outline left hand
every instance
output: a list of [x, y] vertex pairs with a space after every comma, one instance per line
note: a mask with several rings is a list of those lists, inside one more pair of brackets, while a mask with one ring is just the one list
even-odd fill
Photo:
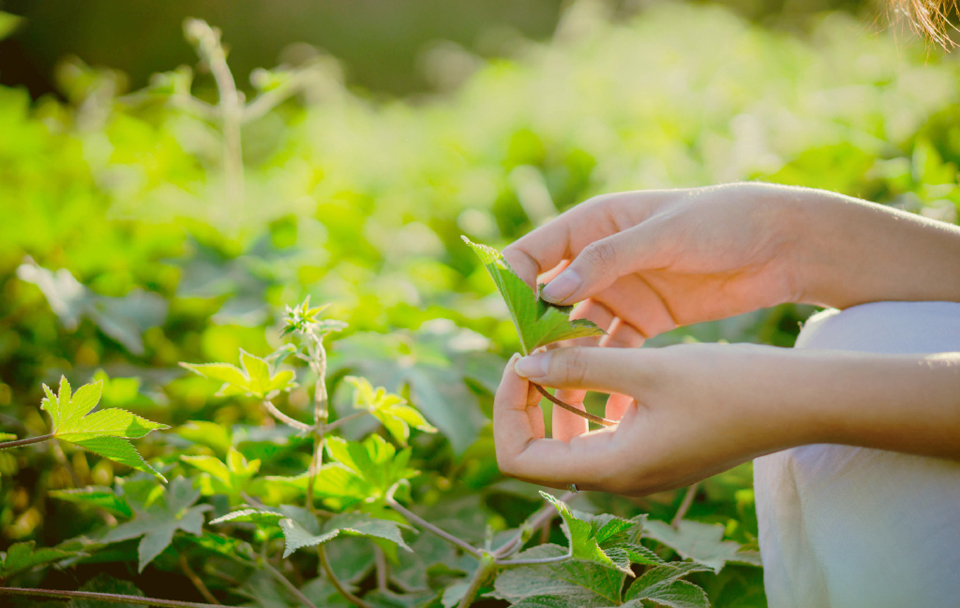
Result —
[[[493, 424], [498, 462], [503, 473], [536, 483], [561, 489], [574, 482], [580, 490], [600, 490], [629, 495], [643, 495], [684, 486], [764, 454], [818, 440], [816, 425], [785, 400], [777, 401], [786, 386], [803, 382], [805, 353], [781, 348], [744, 344], [733, 345], [699, 344], [650, 349], [628, 349], [585, 347], [559, 348], [525, 358], [518, 368], [530, 381], [515, 372], [516, 357], [508, 363], [495, 399]], [[598, 390], [616, 395], [608, 401], [606, 417], [620, 421], [618, 426], [552, 439], [545, 438], [539, 394], [529, 382], [560, 388]], [[543, 373], [532, 372], [543, 363]]]

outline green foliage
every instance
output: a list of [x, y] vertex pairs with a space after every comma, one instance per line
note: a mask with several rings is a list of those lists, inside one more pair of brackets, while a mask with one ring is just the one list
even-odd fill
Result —
[[53, 548], [44, 548], [36, 549], [34, 540], [11, 545], [5, 553], [0, 553], [0, 579], [6, 580], [17, 574], [28, 570], [36, 566], [60, 560], [74, 555], [76, 553]]
[[323, 528], [322, 534], [312, 534], [292, 519], [286, 518], [280, 520], [279, 525], [283, 532], [285, 540], [285, 549], [283, 557], [287, 557], [295, 551], [305, 547], [312, 547], [328, 542], [341, 535], [354, 536], [361, 536], [386, 540], [410, 552], [414, 551], [404, 541], [400, 532], [400, 525], [392, 521], [374, 518], [366, 514], [358, 513], [347, 513], [331, 518]]
[[494, 281], [506, 304], [520, 339], [522, 354], [528, 355], [539, 347], [553, 342], [570, 339], [604, 335], [605, 332], [587, 319], [568, 319], [572, 307], [557, 306], [543, 300], [512, 270], [498, 251], [485, 245], [473, 243], [465, 237], [461, 237], [473, 249]]
[[265, 359], [252, 355], [241, 349], [240, 354], [241, 368], [225, 363], [190, 364], [181, 362], [181, 366], [203, 376], [223, 383], [216, 396], [248, 395], [260, 398], [269, 398], [277, 393], [291, 390], [297, 386], [292, 370], [273, 371]]
[[65, 377], [61, 377], [60, 387], [56, 396], [48, 386], [42, 385], [46, 396], [42, 401], [41, 408], [48, 412], [52, 421], [52, 435], [59, 439], [82, 447], [100, 455], [140, 471], [150, 472], [161, 480], [166, 481], [162, 475], [145, 462], [128, 440], [143, 437], [153, 430], [169, 428], [166, 424], [155, 423], [120, 409], [112, 408], [90, 413], [100, 400], [102, 381], [82, 386], [73, 394], [69, 383]]
[[343, 379], [355, 387], [353, 403], [354, 408], [368, 411], [378, 419], [400, 445], [406, 445], [409, 435], [411, 426], [425, 432], [432, 433], [438, 432], [436, 428], [429, 424], [417, 410], [409, 405], [407, 401], [398, 395], [388, 393], [383, 387], [373, 388], [369, 381], [363, 378], [349, 376]]

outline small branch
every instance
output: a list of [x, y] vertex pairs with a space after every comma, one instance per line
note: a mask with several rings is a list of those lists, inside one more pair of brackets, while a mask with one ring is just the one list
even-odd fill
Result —
[[414, 522], [425, 529], [455, 545], [477, 558], [481, 558], [483, 554], [482, 552], [461, 539], [450, 534], [418, 516], [401, 505], [392, 497], [397, 486], [395, 484], [388, 492], [385, 499], [386, 504], [408, 519]]
[[607, 427], [618, 425], [617, 421], [612, 421], [589, 413], [563, 401], [557, 398], [544, 389], [540, 384], [532, 383], [533, 386], [546, 398], [556, 405], [574, 414], [584, 418], [591, 422]]
[[0, 595], [15, 595], [69, 600], [74, 599], [86, 599], [111, 603], [122, 603], [145, 606], [151, 606], [177, 608], [218, 608], [217, 604], [212, 604], [158, 599], [127, 595], [77, 591], [67, 591], [43, 589], [33, 589], [9, 587], [0, 587]]
[[380, 592], [384, 592], [388, 591], [388, 565], [383, 551], [379, 545], [374, 545], [376, 575], [377, 583], [377, 588]]
[[671, 522], [672, 527], [677, 528], [691, 506], [699, 488], [699, 482], [696, 482], [688, 487], [687, 491], [679, 507], [677, 512]]
[[19, 447], [42, 442], [54, 438], [55, 435], [53, 433], [29, 438], [15, 440], [4, 442], [0, 442], [0, 450]]
[[340, 427], [353, 420], [369, 415], [371, 412], [367, 410], [363, 410], [340, 418], [331, 423], [323, 425], [322, 430], [325, 433]]
[[312, 431], [314, 427], [296, 420], [288, 416], [282, 412], [268, 399], [264, 399], [263, 404], [266, 410], [274, 417], [281, 422], [297, 430], [302, 433], [308, 433]]
[[[547, 504], [528, 518], [529, 522], [523, 524], [520, 531], [511, 539], [496, 550], [493, 554], [496, 558], [504, 558], [513, 554], [522, 547], [526, 539], [524, 538], [528, 531], [533, 531], [549, 522], [558, 515], [556, 509], [553, 505]], [[571, 492], [568, 492], [559, 497], [558, 501], [567, 502], [575, 495]]]
[[528, 565], [545, 564], [561, 562], [572, 558], [572, 550], [567, 555], [545, 558], [522, 558], [505, 560], [501, 559], [495, 560], [496, 565], [501, 566]]
[[337, 577], [330, 566], [326, 554], [324, 544], [318, 545], [318, 554], [321, 566], [328, 579], [340, 594], [351, 603], [360, 608], [372, 608], [372, 606], [355, 595], [345, 588], [341, 582]]
[[317, 606], [312, 602], [278, 570], [264, 559], [262, 563], [269, 573], [275, 577], [280, 583], [292, 593], [308, 608], [317, 608]]
[[184, 573], [193, 584], [195, 587], [208, 602], [212, 604], [219, 605], [221, 604], [212, 593], [211, 593], [202, 580], [192, 569], [189, 565], [184, 555], [180, 553], [179, 558], [179, 564]]
[[494, 568], [495, 563], [492, 557], [488, 554], [484, 554], [473, 577], [467, 590], [462, 597], [456, 608], [467, 608], [472, 604], [487, 578], [488, 578]]

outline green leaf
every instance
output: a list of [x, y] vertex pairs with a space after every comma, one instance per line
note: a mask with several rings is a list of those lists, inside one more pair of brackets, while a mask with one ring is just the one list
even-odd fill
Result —
[[210, 521], [210, 524], [219, 524], [229, 522], [236, 522], [253, 523], [259, 525], [277, 525], [280, 520], [285, 518], [286, 516], [278, 512], [253, 509], [245, 509], [236, 511]]
[[283, 557], [285, 558], [300, 548], [322, 544], [327, 542], [342, 534], [354, 536], [363, 536], [383, 539], [394, 543], [404, 549], [412, 552], [411, 548], [404, 541], [400, 532], [400, 525], [392, 521], [377, 519], [362, 513], [349, 513], [336, 516], [327, 522], [322, 533], [316, 535], [312, 534], [292, 519], [288, 518], [280, 520], [279, 525], [283, 531], [286, 543]]
[[723, 540], [724, 526], [720, 524], [710, 524], [689, 520], [681, 520], [676, 528], [664, 522], [652, 520], [647, 523], [643, 536], [651, 538], [669, 547], [686, 559], [691, 559], [710, 568], [715, 572], [719, 572], [728, 561], [749, 563], [750, 555], [738, 556], [741, 546], [733, 541]]
[[0, 441], [6, 441], [18, 439], [16, 434], [1, 432], [0, 432]]
[[563, 307], [554, 305], [543, 300], [512, 270], [498, 250], [485, 245], [473, 243], [464, 235], [462, 239], [471, 247], [482, 262], [498, 288], [506, 304], [519, 336], [522, 354], [528, 355], [538, 347], [557, 341], [585, 337], [605, 335], [604, 331], [590, 321], [582, 319], [570, 320], [569, 315], [573, 307]]
[[671, 608], [706, 608], [710, 605], [705, 592], [697, 585], [680, 579], [691, 572], [711, 570], [710, 568], [693, 562], [677, 563], [672, 563], [652, 568], [646, 572], [631, 585], [625, 596], [626, 604], [635, 608], [643, 608], [641, 600], [649, 599]]
[[563, 520], [562, 528], [570, 543], [572, 558], [596, 563], [602, 566], [615, 568], [630, 576], [634, 576], [630, 567], [635, 555], [638, 563], [657, 563], [639, 543], [639, 535], [642, 528], [642, 520], [627, 520], [607, 514], [596, 516], [572, 510], [568, 506], [551, 495], [541, 491], [540, 494], [556, 508]]
[[240, 348], [240, 360], [242, 369], [226, 363], [193, 364], [180, 362], [181, 366], [203, 376], [223, 383], [216, 396], [226, 396], [239, 394], [265, 398], [273, 392], [286, 392], [298, 386], [294, 380], [295, 376], [294, 371], [286, 370], [272, 373], [270, 365], [265, 359], [254, 356]]
[[361, 442], [354, 442], [335, 437], [329, 437], [326, 442], [326, 447], [330, 457], [360, 477], [368, 488], [367, 497], [382, 497], [390, 487], [399, 481], [416, 476], [418, 472], [407, 467], [411, 452], [409, 447], [398, 453], [395, 447], [378, 435], [371, 435]]
[[7, 579], [14, 575], [39, 565], [48, 563], [78, 554], [76, 552], [50, 548], [35, 549], [35, 540], [12, 544], [5, 553], [0, 553], [0, 578]]
[[200, 496], [201, 492], [193, 488], [189, 479], [179, 478], [171, 482], [165, 491], [165, 500], [156, 502], [142, 511], [138, 510], [133, 520], [122, 524], [111, 530], [101, 540], [106, 543], [113, 543], [142, 536], [138, 551], [140, 572], [171, 543], [175, 532], [179, 530], [195, 535], [201, 535], [204, 520], [203, 513], [213, 508], [209, 505], [192, 506]]
[[[130, 581], [120, 580], [101, 572], [81, 586], [78, 590], [86, 592], [101, 593], [143, 597], [143, 592]], [[99, 600], [74, 598], [67, 604], [65, 608], [136, 608], [140, 605], [123, 602], [111, 602]]]
[[19, 28], [24, 21], [23, 18], [4, 11], [0, 11], [0, 41], [9, 36]]
[[260, 461], [255, 459], [248, 462], [244, 456], [231, 446], [227, 451], [226, 463], [212, 456], [200, 456], [184, 455], [180, 457], [182, 461], [203, 471], [206, 475], [202, 477], [201, 490], [204, 495], [227, 494], [236, 499], [240, 498], [240, 493], [245, 491], [248, 484], [254, 475], [259, 471]]
[[170, 428], [166, 425], [147, 420], [121, 409], [111, 408], [90, 413], [100, 400], [102, 381], [82, 386], [74, 395], [66, 378], [62, 376], [58, 394], [54, 395], [50, 388], [43, 384], [45, 395], [40, 407], [49, 413], [52, 421], [52, 434], [58, 438], [140, 471], [148, 472], [165, 482], [165, 478], [143, 460], [128, 440], [142, 437], [153, 430]]
[[348, 375], [344, 380], [355, 387], [353, 405], [355, 409], [370, 411], [383, 425], [388, 432], [400, 443], [405, 446], [409, 436], [409, 430], [411, 426], [425, 432], [434, 433], [438, 430], [427, 422], [425, 418], [403, 398], [398, 395], [387, 392], [385, 388], [381, 387], [374, 388], [367, 379]]
[[99, 486], [89, 486], [78, 489], [55, 490], [48, 493], [52, 497], [78, 504], [82, 504], [104, 509], [115, 515], [125, 518], [133, 517], [133, 511], [125, 497], [119, 495], [111, 488]]
[[[580, 608], [598, 608], [620, 605], [621, 592], [626, 576], [622, 571], [589, 562], [584, 562], [571, 559], [553, 563], [512, 567], [500, 574], [495, 582], [496, 595], [512, 602], [543, 595], [563, 599]], [[566, 554], [566, 550], [556, 545], [544, 544], [519, 554], [517, 558], [533, 558], [538, 559], [558, 557]]]

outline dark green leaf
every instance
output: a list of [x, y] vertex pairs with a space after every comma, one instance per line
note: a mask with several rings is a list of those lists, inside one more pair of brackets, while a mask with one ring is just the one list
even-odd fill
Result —
[[40, 565], [45, 564], [75, 555], [76, 552], [50, 548], [35, 549], [35, 541], [28, 541], [11, 545], [6, 553], [0, 554], [0, 578], [7, 579], [16, 574]]
[[[581, 608], [596, 608], [620, 605], [620, 592], [626, 576], [622, 571], [589, 562], [584, 562], [571, 559], [554, 563], [511, 567], [499, 575], [495, 583], [496, 595], [511, 601], [518, 601], [528, 597], [541, 596], [563, 597]], [[547, 544], [539, 546], [519, 554], [518, 558], [535, 558], [540, 559], [565, 555], [568, 551], [556, 545]]]

